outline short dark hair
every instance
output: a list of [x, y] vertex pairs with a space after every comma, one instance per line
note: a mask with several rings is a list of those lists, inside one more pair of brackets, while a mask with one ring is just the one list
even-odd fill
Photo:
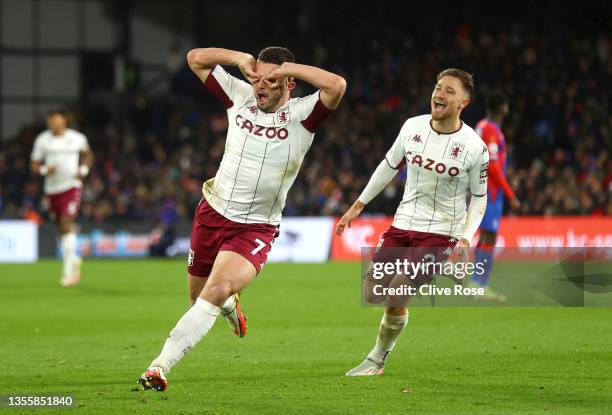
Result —
[[474, 94], [475, 88], [473, 77], [471, 74], [463, 70], [454, 68], [449, 68], [440, 72], [437, 76], [437, 82], [443, 77], [448, 76], [454, 77], [460, 80], [464, 89], [467, 93], [469, 98]]
[[60, 115], [64, 117], [67, 117], [66, 111], [62, 109], [58, 108], [54, 108], [47, 111], [46, 116], [47, 117], [54, 115]]
[[495, 113], [499, 112], [501, 108], [509, 102], [507, 96], [503, 92], [495, 90], [491, 92], [488, 96], [486, 100], [486, 109], [488, 112]]
[[258, 60], [263, 62], [275, 64], [280, 65], [285, 62], [295, 62], [295, 56], [288, 48], [275, 46], [270, 46], [272, 47], [267, 47], [261, 50], [258, 56]]

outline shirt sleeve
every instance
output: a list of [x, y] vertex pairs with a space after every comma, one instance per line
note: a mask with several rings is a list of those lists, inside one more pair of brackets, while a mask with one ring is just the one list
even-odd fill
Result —
[[35, 140], [33, 147], [33, 149], [31, 155], [31, 160], [34, 161], [41, 161], [44, 157], [44, 152], [45, 154], [43, 140], [41, 135], [39, 135]]
[[320, 100], [320, 91], [316, 91], [316, 92], [300, 99], [299, 104], [299, 119], [305, 128], [312, 133], [315, 133], [321, 125], [329, 116], [334, 111], [327, 108]]
[[393, 169], [397, 170], [401, 168], [406, 162], [405, 157], [404, 140], [403, 139], [404, 135], [403, 133], [405, 128], [403, 126], [392, 146], [385, 155], [385, 159], [388, 165]]
[[245, 82], [227, 73], [221, 66], [217, 65], [212, 70], [204, 83], [205, 87], [217, 97], [224, 105], [226, 109], [231, 108], [236, 100], [244, 99], [253, 93], [252, 86]]
[[489, 162], [488, 147], [484, 145], [480, 148], [476, 147], [474, 151], [478, 152], [474, 159], [474, 163], [470, 166], [469, 176], [470, 182], [470, 190], [473, 196], [483, 196], [487, 194], [487, 189], [488, 167]]

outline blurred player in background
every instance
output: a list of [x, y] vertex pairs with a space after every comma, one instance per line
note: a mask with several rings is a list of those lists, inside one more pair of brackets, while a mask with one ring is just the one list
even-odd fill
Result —
[[506, 153], [506, 142], [501, 129], [503, 121], [509, 111], [508, 99], [503, 93], [496, 91], [490, 94], [486, 102], [486, 117], [477, 124], [476, 131], [488, 147], [489, 155], [488, 202], [486, 212], [480, 227], [480, 236], [476, 251], [476, 262], [484, 263], [484, 272], [480, 274], [473, 274], [470, 285], [476, 287], [482, 287], [486, 289], [483, 298], [488, 299], [504, 301], [505, 296], [492, 290], [489, 286], [489, 278], [494, 259], [494, 253], [500, 221], [503, 210], [504, 195], [509, 199], [512, 209], [516, 210], [520, 209], [520, 203], [506, 179], [505, 175], [507, 166]]
[[77, 238], [75, 224], [80, 205], [82, 181], [88, 175], [94, 159], [86, 137], [81, 133], [67, 127], [67, 117], [61, 110], [53, 110], [48, 113], [46, 117], [47, 130], [38, 135], [35, 140], [31, 157], [31, 171], [44, 177], [44, 191], [49, 203], [50, 215], [57, 227], [60, 237], [60, 244], [63, 261], [63, 269], [60, 282], [62, 286], [67, 287], [73, 286], [79, 283], [80, 279], [81, 258], [77, 255]]
[[[189, 289], [192, 306], [172, 330], [160, 354], [138, 380], [145, 389], [165, 390], [167, 386], [166, 374], [211, 328], [220, 312], [229, 322], [237, 336], [244, 337], [246, 330], [246, 318], [242, 312], [237, 294], [248, 285], [262, 269], [276, 237], [287, 194], [297, 175], [304, 157], [313, 141], [314, 135], [321, 124], [339, 104], [347, 85], [342, 77], [315, 67], [297, 64], [290, 50], [280, 47], [269, 47], [261, 51], [257, 60], [248, 53], [216, 48], [194, 49], [188, 53], [188, 63], [193, 71], [226, 108], [229, 123], [224, 155], [215, 177], [203, 184], [203, 197], [194, 215], [188, 264]], [[313, 94], [302, 98], [290, 98], [296, 79], [302, 80], [320, 89]], [[220, 65], [238, 66], [248, 83], [227, 73]]]
[[[403, 165], [407, 166], [407, 178], [403, 198], [396, 212], [392, 226], [383, 234], [372, 262], [386, 262], [384, 249], [404, 247], [427, 252], [435, 256], [435, 262], [444, 262], [455, 245], [462, 258], [468, 257], [466, 251], [484, 215], [487, 203], [487, 181], [488, 151], [475, 131], [461, 121], [460, 116], [463, 109], [469, 105], [474, 88], [473, 77], [466, 72], [456, 69], [447, 69], [438, 74], [430, 102], [431, 110], [430, 114], [410, 118], [404, 123], [395, 142], [375, 171], [359, 198], [346, 212], [337, 225], [336, 234], [340, 235], [362, 211], [367, 204], [384, 189]], [[388, 301], [375, 345], [362, 363], [345, 374], [349, 376], [382, 375], [386, 359], [408, 322], [408, 310], [404, 303], [397, 306]], [[429, 275], [414, 281], [418, 285], [427, 282]], [[468, 208], [466, 202], [468, 189], [472, 195]], [[418, 262], [423, 257], [410, 257], [412, 261]]]

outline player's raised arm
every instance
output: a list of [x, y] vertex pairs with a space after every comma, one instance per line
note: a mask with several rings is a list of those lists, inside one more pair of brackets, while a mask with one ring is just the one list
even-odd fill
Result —
[[217, 65], [228, 65], [238, 67], [247, 80], [252, 84], [260, 79], [256, 71], [256, 60], [251, 54], [222, 48], [198, 48], [190, 51], [187, 55], [187, 60], [190, 67], [195, 74], [204, 82], [205, 82], [213, 68]]
[[314, 86], [320, 90], [320, 100], [328, 109], [333, 110], [337, 108], [346, 90], [346, 82], [344, 78], [331, 72], [316, 67], [290, 62], [285, 62], [267, 75], [264, 78], [272, 83], [279, 82], [286, 77], [299, 79], [308, 83]]

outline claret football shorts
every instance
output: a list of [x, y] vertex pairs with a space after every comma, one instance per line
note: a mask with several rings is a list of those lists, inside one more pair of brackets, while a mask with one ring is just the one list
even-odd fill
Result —
[[259, 274], [266, 261], [274, 241], [279, 234], [279, 226], [261, 223], [240, 223], [229, 220], [212, 208], [203, 197], [197, 208], [194, 216], [191, 235], [191, 245], [188, 260], [188, 272], [193, 276], [208, 277], [217, 255], [221, 251], [232, 251], [238, 253], [252, 263]]
[[48, 194], [47, 196], [49, 200], [50, 215], [53, 220], [58, 220], [60, 217], [65, 216], [76, 218], [80, 207], [81, 195], [81, 188], [71, 188], [70, 190], [55, 194]]

